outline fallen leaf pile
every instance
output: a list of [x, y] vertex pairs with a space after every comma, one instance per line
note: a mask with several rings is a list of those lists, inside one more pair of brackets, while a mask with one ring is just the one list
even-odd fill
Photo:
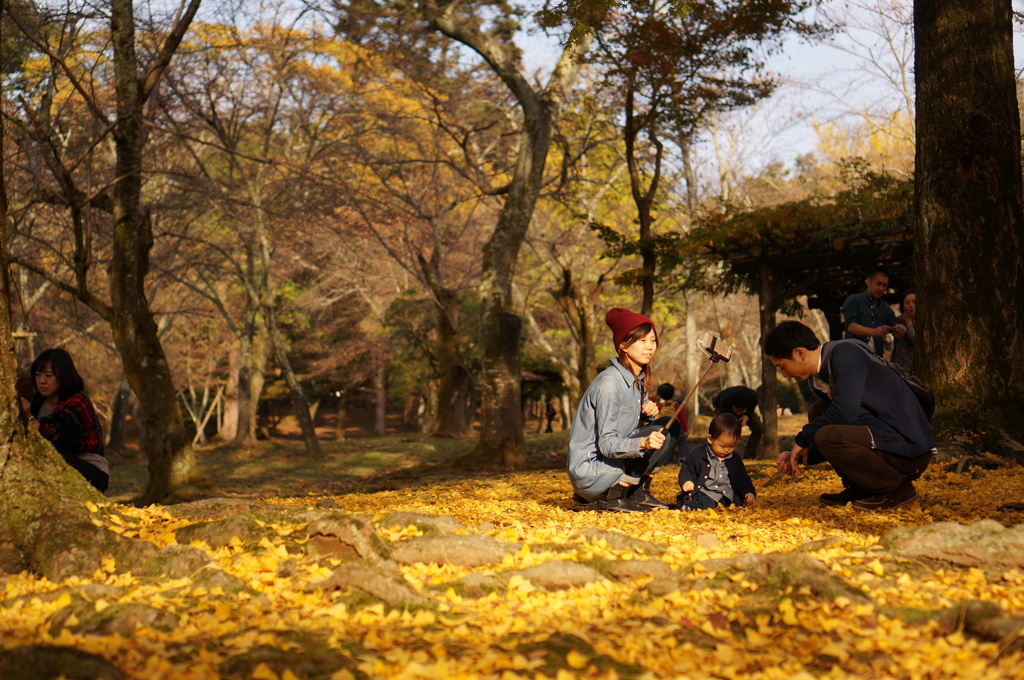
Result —
[[[340, 510], [321, 511], [321, 498], [261, 499], [282, 512], [253, 512], [248, 528], [213, 545], [197, 538], [189, 542], [213, 559], [190, 577], [143, 581], [106, 560], [90, 578], [55, 583], [25, 573], [0, 577], [0, 649], [32, 645], [66, 645], [106, 658], [128, 678], [252, 678], [264, 680], [378, 678], [710, 678], [779, 679], [842, 678], [1024, 678], [1024, 559], [1019, 541], [986, 561], [971, 544], [965, 558], [902, 553], [881, 538], [902, 527], [948, 523], [981, 527], [998, 535], [1019, 531], [1022, 514], [999, 506], [1024, 496], [1024, 471], [1010, 470], [975, 478], [933, 466], [918, 483], [919, 499], [893, 511], [863, 513], [850, 508], [818, 508], [817, 494], [838, 489], [834, 474], [822, 469], [760, 489], [772, 471], [763, 462], [749, 465], [760, 491], [757, 506], [700, 512], [659, 511], [641, 515], [601, 513], [575, 508], [564, 471], [540, 471], [333, 497]], [[89, 506], [95, 522], [127, 537], [173, 547], [197, 522], [162, 507]], [[330, 546], [347, 541], [339, 517], [361, 516], [373, 540], [348, 541], [360, 555], [331, 552]], [[652, 491], [665, 500], [676, 496], [675, 467], [657, 476]], [[335, 525], [313, 530], [320, 516], [335, 518]], [[369, 558], [360, 552], [373, 548], [386, 558]], [[212, 569], [222, 580], [205, 578]]]

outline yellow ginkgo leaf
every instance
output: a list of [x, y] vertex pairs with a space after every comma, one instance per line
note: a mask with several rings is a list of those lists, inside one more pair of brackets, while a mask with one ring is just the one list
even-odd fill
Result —
[[582, 669], [586, 667], [589, 661], [589, 659], [575, 649], [571, 649], [566, 656], [566, 661], [571, 668], [578, 669]]

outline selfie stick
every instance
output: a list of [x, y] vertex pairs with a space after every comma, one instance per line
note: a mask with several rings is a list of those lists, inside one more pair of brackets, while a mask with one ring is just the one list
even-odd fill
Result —
[[731, 358], [731, 350], [727, 350], [728, 354], [726, 355], [721, 354], [715, 350], [716, 345], [719, 338], [712, 335], [710, 345], [706, 346], [701, 345], [701, 349], [706, 353], [710, 361], [709, 365], [674, 412], [670, 419], [662, 428], [662, 432], [665, 432], [678, 418], [686, 404], [693, 395], [715, 365], [720, 361], [728, 362]]

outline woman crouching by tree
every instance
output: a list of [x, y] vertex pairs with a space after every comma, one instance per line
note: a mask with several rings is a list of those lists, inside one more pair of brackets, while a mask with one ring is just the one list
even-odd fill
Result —
[[651, 476], [666, 462], [674, 446], [673, 437], [662, 432], [658, 422], [640, 428], [640, 417], [652, 418], [658, 415], [658, 406], [648, 399], [652, 383], [650, 363], [659, 343], [654, 323], [648, 317], [620, 308], [614, 308], [607, 313], [605, 321], [612, 331], [617, 357], [610, 360], [610, 366], [597, 376], [581, 399], [570, 432], [568, 463], [568, 473], [575, 492], [573, 498], [579, 504], [602, 511], [641, 512], [672, 507], [656, 499], [650, 492]]
[[30, 401], [22, 397], [21, 404], [31, 424], [35, 426], [40, 434], [52, 444], [59, 454], [93, 486], [103, 493], [107, 489], [109, 481], [109, 466], [105, 456], [102, 429], [93, 405], [84, 391], [84, 383], [67, 351], [59, 349], [46, 349], [33, 362], [31, 372], [35, 387], [35, 397]]

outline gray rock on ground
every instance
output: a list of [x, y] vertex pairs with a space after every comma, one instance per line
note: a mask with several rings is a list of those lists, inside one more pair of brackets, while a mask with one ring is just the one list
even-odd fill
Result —
[[360, 518], [335, 512], [331, 512], [323, 517], [310, 522], [305, 530], [309, 540], [306, 544], [306, 553], [313, 557], [331, 557], [341, 559], [349, 559], [353, 558], [377, 560], [389, 558], [389, 548], [373, 529], [372, 525]]
[[450, 517], [430, 515], [410, 512], [395, 512], [374, 523], [381, 527], [388, 528], [396, 525], [401, 527], [410, 526], [415, 526], [425, 533], [435, 532], [442, 534], [450, 534], [467, 531], [466, 527]]
[[522, 570], [510, 572], [506, 572], [503, 576], [508, 577], [516, 573], [536, 587], [546, 590], [561, 590], [606, 580], [604, 576], [596, 570], [590, 567], [571, 560], [554, 560]]
[[488, 536], [472, 534], [468, 535], [443, 535], [406, 540], [396, 543], [391, 550], [392, 558], [399, 563], [408, 564], [418, 563], [453, 564], [472, 568], [500, 563], [506, 555], [516, 554], [521, 548], [520, 544], [496, 540]]
[[433, 600], [418, 593], [405, 579], [392, 563], [351, 562], [340, 565], [325, 581], [310, 586], [308, 590], [356, 589], [393, 606], [425, 606], [434, 604]]
[[1003, 569], [1024, 568], [1024, 526], [1018, 525], [1009, 529], [994, 520], [983, 520], [971, 524], [941, 523], [916, 526], [901, 527], [888, 532], [880, 538], [879, 544], [892, 554], [899, 557], [932, 559], [966, 567], [977, 567]]
[[633, 538], [618, 532], [595, 529], [586, 529], [575, 536], [581, 536], [593, 543], [603, 539], [610, 548], [622, 551], [626, 550], [640, 552], [647, 555], [658, 556], [662, 555], [666, 552], [666, 548], [658, 544]]

